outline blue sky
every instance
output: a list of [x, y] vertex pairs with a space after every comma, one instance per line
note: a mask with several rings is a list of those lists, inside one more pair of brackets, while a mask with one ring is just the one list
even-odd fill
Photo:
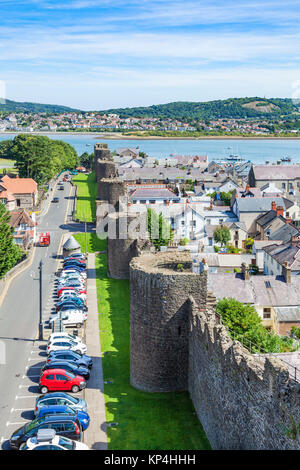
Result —
[[300, 75], [300, 1], [291, 0], [243, 0], [237, 1], [167, 0], [0, 0], [0, 81], [5, 82], [7, 98], [18, 100], [62, 104], [83, 109], [104, 109], [113, 107], [140, 106], [177, 101], [202, 101], [242, 96], [289, 97], [298, 90]]

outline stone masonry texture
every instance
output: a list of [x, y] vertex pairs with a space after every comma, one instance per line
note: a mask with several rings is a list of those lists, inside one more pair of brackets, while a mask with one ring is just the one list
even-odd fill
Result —
[[231, 340], [226, 329], [217, 319], [214, 309], [207, 309], [206, 313], [200, 309], [194, 300], [190, 298], [190, 323], [188, 389], [198, 416], [202, 424], [213, 449], [236, 450], [242, 449], [255, 450], [285, 450], [300, 449], [300, 389], [298, 384], [290, 379], [286, 368], [281, 361], [272, 357], [263, 362], [256, 356], [251, 354], [239, 342]]
[[[192, 262], [189, 254], [182, 252], [178, 254], [169, 253], [143, 254], [130, 262], [130, 291], [131, 295], [130, 306], [130, 376], [131, 384], [138, 389], [150, 392], [162, 392], [187, 390], [188, 382], [188, 321], [187, 300], [189, 295], [194, 295], [200, 305], [204, 305], [206, 297], [206, 282], [205, 277], [192, 273]], [[183, 272], [177, 270], [178, 263], [185, 267]]]

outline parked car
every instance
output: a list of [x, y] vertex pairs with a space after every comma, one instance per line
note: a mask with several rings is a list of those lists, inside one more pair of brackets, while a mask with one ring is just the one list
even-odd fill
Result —
[[44, 370], [57, 369], [62, 369], [73, 373], [73, 374], [82, 376], [87, 381], [90, 377], [90, 373], [88, 368], [86, 367], [79, 366], [75, 363], [70, 361], [58, 360], [53, 359], [55, 360], [48, 362], [42, 367], [41, 372], [41, 374]]
[[76, 411], [70, 407], [66, 405], [55, 405], [53, 406], [44, 406], [40, 408], [37, 418], [39, 418], [43, 416], [58, 415], [67, 415], [76, 417], [79, 421], [82, 429], [84, 432], [88, 427], [90, 422], [90, 418], [88, 414], [86, 412], [82, 411]]
[[80, 309], [82, 309], [86, 311], [88, 311], [88, 307], [86, 306], [84, 301], [81, 298], [77, 297], [70, 297], [72, 298], [67, 298], [62, 300], [62, 301], [57, 302], [56, 307], [56, 311], [61, 310], [62, 307], [66, 305], [73, 305]]
[[67, 255], [64, 259], [64, 261], [66, 261], [71, 258], [81, 259], [85, 260], [86, 258], [85, 254], [83, 253], [73, 253], [72, 255], [68, 256]]
[[48, 343], [54, 340], [55, 339], [68, 338], [74, 341], [75, 342], [82, 342], [81, 338], [79, 336], [66, 332], [62, 331], [64, 332], [55, 332], [51, 334], [48, 340]]
[[81, 288], [84, 289], [85, 287], [85, 281], [77, 278], [67, 278], [60, 280], [57, 284], [57, 289], [59, 289], [62, 287], [68, 286]]
[[91, 369], [93, 364], [93, 361], [91, 357], [84, 354], [82, 354], [69, 350], [57, 350], [55, 351], [51, 351], [48, 355], [48, 357], [46, 361], [47, 363], [53, 360], [65, 360], [73, 362], [76, 362], [77, 365], [85, 367]]
[[69, 439], [69, 438], [57, 435], [54, 429], [40, 429], [34, 437], [30, 438], [24, 443], [20, 445], [19, 450], [89, 450], [88, 446], [84, 443]]
[[70, 256], [69, 257], [64, 259], [64, 264], [72, 260], [73, 262], [73, 260], [77, 262], [82, 264], [86, 264], [86, 260], [80, 257]]
[[79, 441], [82, 439], [82, 434], [80, 422], [76, 416], [58, 416], [46, 416], [38, 418], [23, 426], [16, 430], [12, 435], [10, 439], [10, 447], [13, 449], [19, 449], [20, 445], [26, 442], [30, 438], [35, 437], [40, 429], [54, 429], [58, 435], [66, 437]]
[[63, 267], [70, 266], [68, 265], [73, 265], [78, 267], [82, 269], [86, 269], [86, 262], [82, 260], [73, 259], [69, 259], [69, 260], [63, 262]]
[[74, 341], [67, 339], [57, 339], [47, 344], [47, 353], [54, 350], [70, 349], [75, 351], [76, 352], [85, 353], [87, 350], [87, 346], [83, 343], [74, 342]]
[[57, 293], [59, 297], [61, 296], [64, 291], [67, 291], [64, 293], [75, 292], [77, 294], [85, 294], [85, 299], [86, 297], [86, 290], [84, 289], [77, 289], [76, 287], [72, 286], [65, 286], [60, 288]]
[[48, 391], [72, 391], [74, 394], [86, 387], [86, 382], [82, 376], [78, 376], [70, 372], [66, 372], [65, 370], [61, 369], [52, 369], [44, 371], [42, 376], [40, 377], [39, 384], [40, 392], [43, 394], [48, 393]]
[[58, 278], [59, 279], [63, 279], [72, 275], [80, 278], [85, 279], [87, 278], [86, 272], [80, 271], [76, 269], [65, 269], [67, 270], [63, 270]]
[[59, 202], [59, 198], [58, 197], [54, 197], [52, 200], [53, 203], [58, 203]]
[[71, 291], [65, 290], [64, 290], [59, 297], [59, 298], [58, 302], [62, 302], [69, 299], [79, 298], [80, 299], [84, 302], [86, 301], [86, 294], [77, 292], [72, 290]]
[[70, 301], [65, 301], [65, 302], [59, 305], [57, 305], [57, 311], [61, 312], [69, 310], [79, 310], [83, 312], [87, 312], [88, 309], [87, 308], [84, 304], [85, 303], [80, 304]]
[[64, 405], [68, 406], [76, 411], [80, 411], [87, 412], [87, 405], [86, 401], [82, 398], [73, 396], [67, 393], [61, 392], [51, 392], [53, 393], [48, 393], [40, 396], [36, 398], [34, 413], [35, 417], [39, 414], [39, 410], [44, 406]]
[[74, 327], [78, 328], [82, 327], [84, 322], [87, 318], [87, 312], [72, 311], [69, 310], [65, 312], [58, 312], [52, 316], [50, 317], [49, 322], [51, 324], [58, 320], [62, 320], [64, 325], [67, 327]]

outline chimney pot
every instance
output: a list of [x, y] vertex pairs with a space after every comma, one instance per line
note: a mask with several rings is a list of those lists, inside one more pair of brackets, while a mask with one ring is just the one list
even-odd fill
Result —
[[274, 201], [272, 201], [272, 206], [271, 206], [273, 211], [276, 211], [276, 202]]

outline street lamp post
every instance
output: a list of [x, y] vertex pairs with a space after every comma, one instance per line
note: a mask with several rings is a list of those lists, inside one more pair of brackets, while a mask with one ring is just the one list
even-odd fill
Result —
[[39, 340], [42, 341], [43, 339], [43, 331], [42, 312], [42, 265], [43, 267], [42, 259], [39, 264]]

